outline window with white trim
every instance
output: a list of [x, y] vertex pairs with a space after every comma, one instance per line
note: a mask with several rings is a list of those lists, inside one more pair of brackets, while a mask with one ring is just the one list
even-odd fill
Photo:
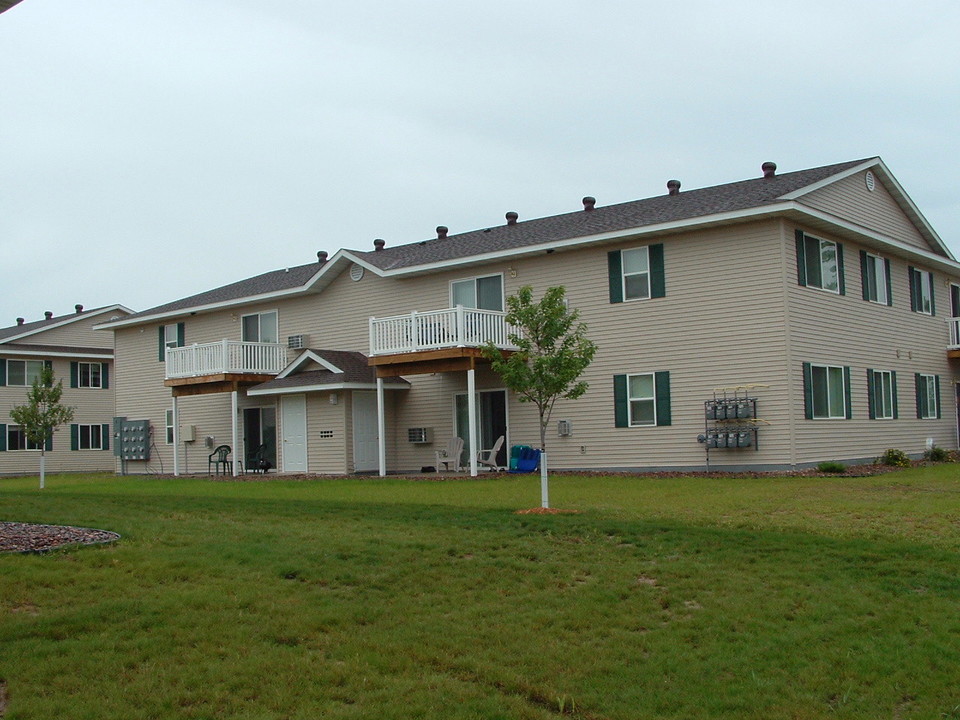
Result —
[[31, 450], [41, 450], [41, 444], [33, 442], [29, 440], [26, 433], [22, 427], [17, 425], [6, 425], [6, 449], [10, 451]]
[[639, 375], [628, 375], [627, 390], [628, 398], [629, 422], [630, 426], [650, 426], [656, 424], [656, 402], [654, 378], [653, 372]]
[[870, 418], [875, 419], [895, 419], [897, 415], [896, 386], [895, 373], [891, 371], [868, 370], [868, 396], [870, 407]]
[[102, 363], [98, 363], [78, 362], [78, 387], [83, 388], [102, 388]]
[[672, 425], [670, 390], [670, 371], [657, 372], [616, 375], [613, 378], [615, 427], [643, 427]]
[[839, 294], [841, 290], [840, 283], [840, 253], [838, 243], [803, 234], [803, 269], [805, 273], [805, 283], [806, 287], [812, 287]]
[[35, 381], [39, 379], [44, 367], [44, 361], [40, 360], [8, 360], [6, 364], [7, 366], [7, 373], [6, 384], [9, 386], [16, 386], [31, 387]]
[[889, 260], [869, 253], [863, 252], [862, 257], [863, 296], [865, 300], [885, 305], [889, 305], [890, 292], [888, 283], [889, 267]]
[[278, 320], [278, 311], [269, 311], [242, 316], [242, 341], [246, 342], [279, 343]]
[[648, 246], [621, 251], [623, 294], [623, 300], [649, 299], [651, 295], [650, 290], [650, 260]]
[[166, 431], [165, 435], [166, 439], [166, 444], [174, 444], [174, 413], [172, 409], [167, 409], [165, 415], [165, 421]]
[[503, 298], [503, 281], [501, 274], [492, 275], [453, 281], [450, 284], [451, 307], [461, 306], [465, 308], [503, 311], [504, 307]]
[[103, 426], [100, 424], [77, 424], [78, 449], [83, 450], [98, 450], [103, 449]]
[[917, 407], [917, 417], [921, 419], [934, 419], [939, 417], [939, 395], [938, 388], [939, 384], [937, 375], [916, 374], [916, 381]]
[[804, 363], [804, 374], [806, 409], [807, 417], [811, 419], [850, 419], [849, 387], [848, 381], [849, 368], [842, 366], [819, 365]]

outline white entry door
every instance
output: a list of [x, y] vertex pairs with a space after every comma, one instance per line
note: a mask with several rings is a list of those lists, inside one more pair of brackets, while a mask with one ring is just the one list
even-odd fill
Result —
[[367, 472], [377, 470], [379, 466], [377, 406], [376, 393], [371, 391], [353, 391], [353, 404], [354, 472]]
[[303, 394], [283, 396], [281, 405], [282, 441], [282, 468], [284, 472], [307, 472], [306, 433], [306, 398]]

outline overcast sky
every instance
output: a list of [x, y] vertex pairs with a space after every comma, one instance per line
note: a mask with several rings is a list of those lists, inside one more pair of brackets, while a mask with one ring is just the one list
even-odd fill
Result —
[[0, 16], [0, 327], [73, 310], [118, 303], [140, 310], [266, 271], [315, 261], [317, 250], [372, 249], [375, 237], [394, 245], [430, 238], [440, 223], [455, 233], [499, 224], [511, 209], [525, 219], [577, 210], [584, 195], [594, 195], [601, 206], [660, 194], [674, 177], [688, 189], [759, 176], [762, 161], [774, 160], [782, 172], [880, 155], [952, 251], [960, 258], [960, 41], [960, 2], [895, 2], [603, 2], [385, 2], [302, 0], [164, 0], [24, 0]]

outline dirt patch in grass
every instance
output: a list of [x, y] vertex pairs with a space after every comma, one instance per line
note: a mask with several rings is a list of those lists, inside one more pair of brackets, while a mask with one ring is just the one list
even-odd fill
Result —
[[523, 515], [530, 514], [552, 515], [565, 514], [579, 514], [581, 511], [576, 510], [553, 508], [548, 508], [538, 507], [529, 509], [515, 511], [515, 514], [519, 514]]
[[0, 553], [9, 553], [44, 552], [68, 545], [89, 545], [113, 542], [119, 539], [119, 534], [109, 531], [78, 527], [20, 523], [14, 522], [0, 522]]

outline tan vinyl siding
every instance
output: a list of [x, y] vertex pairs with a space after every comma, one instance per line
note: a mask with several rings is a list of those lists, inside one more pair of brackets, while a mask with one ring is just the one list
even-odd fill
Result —
[[875, 188], [872, 193], [866, 187], [864, 171], [798, 198], [799, 202], [873, 230], [916, 247], [941, 252], [930, 246], [884, 186], [879, 177], [875, 177]]
[[[88, 317], [57, 327], [36, 331], [21, 340], [13, 341], [32, 344], [103, 348], [113, 348], [112, 332], [92, 330], [93, 326], [108, 320], [109, 316], [99, 315], [92, 317]], [[59, 318], [54, 317], [50, 322], [54, 325], [68, 318], [63, 317]], [[112, 314], [123, 315], [126, 313], [118, 312]]]
[[[821, 460], [876, 457], [891, 446], [916, 456], [923, 452], [929, 437], [940, 447], [955, 449], [957, 422], [953, 392], [954, 369], [947, 357], [948, 330], [944, 320], [950, 314], [945, 275], [934, 271], [937, 317], [911, 312], [907, 263], [891, 257], [892, 307], [862, 300], [858, 245], [844, 243], [847, 294], [842, 296], [789, 284], [791, 343], [791, 380], [796, 397], [803, 397], [802, 362], [851, 367], [852, 420], [804, 420], [802, 405], [797, 408], [796, 436], [796, 463], [817, 462]], [[869, 420], [866, 369], [896, 371], [899, 419]], [[941, 383], [942, 420], [917, 420], [913, 373], [939, 374]], [[790, 256], [790, 271], [796, 273], [796, 253]]]

